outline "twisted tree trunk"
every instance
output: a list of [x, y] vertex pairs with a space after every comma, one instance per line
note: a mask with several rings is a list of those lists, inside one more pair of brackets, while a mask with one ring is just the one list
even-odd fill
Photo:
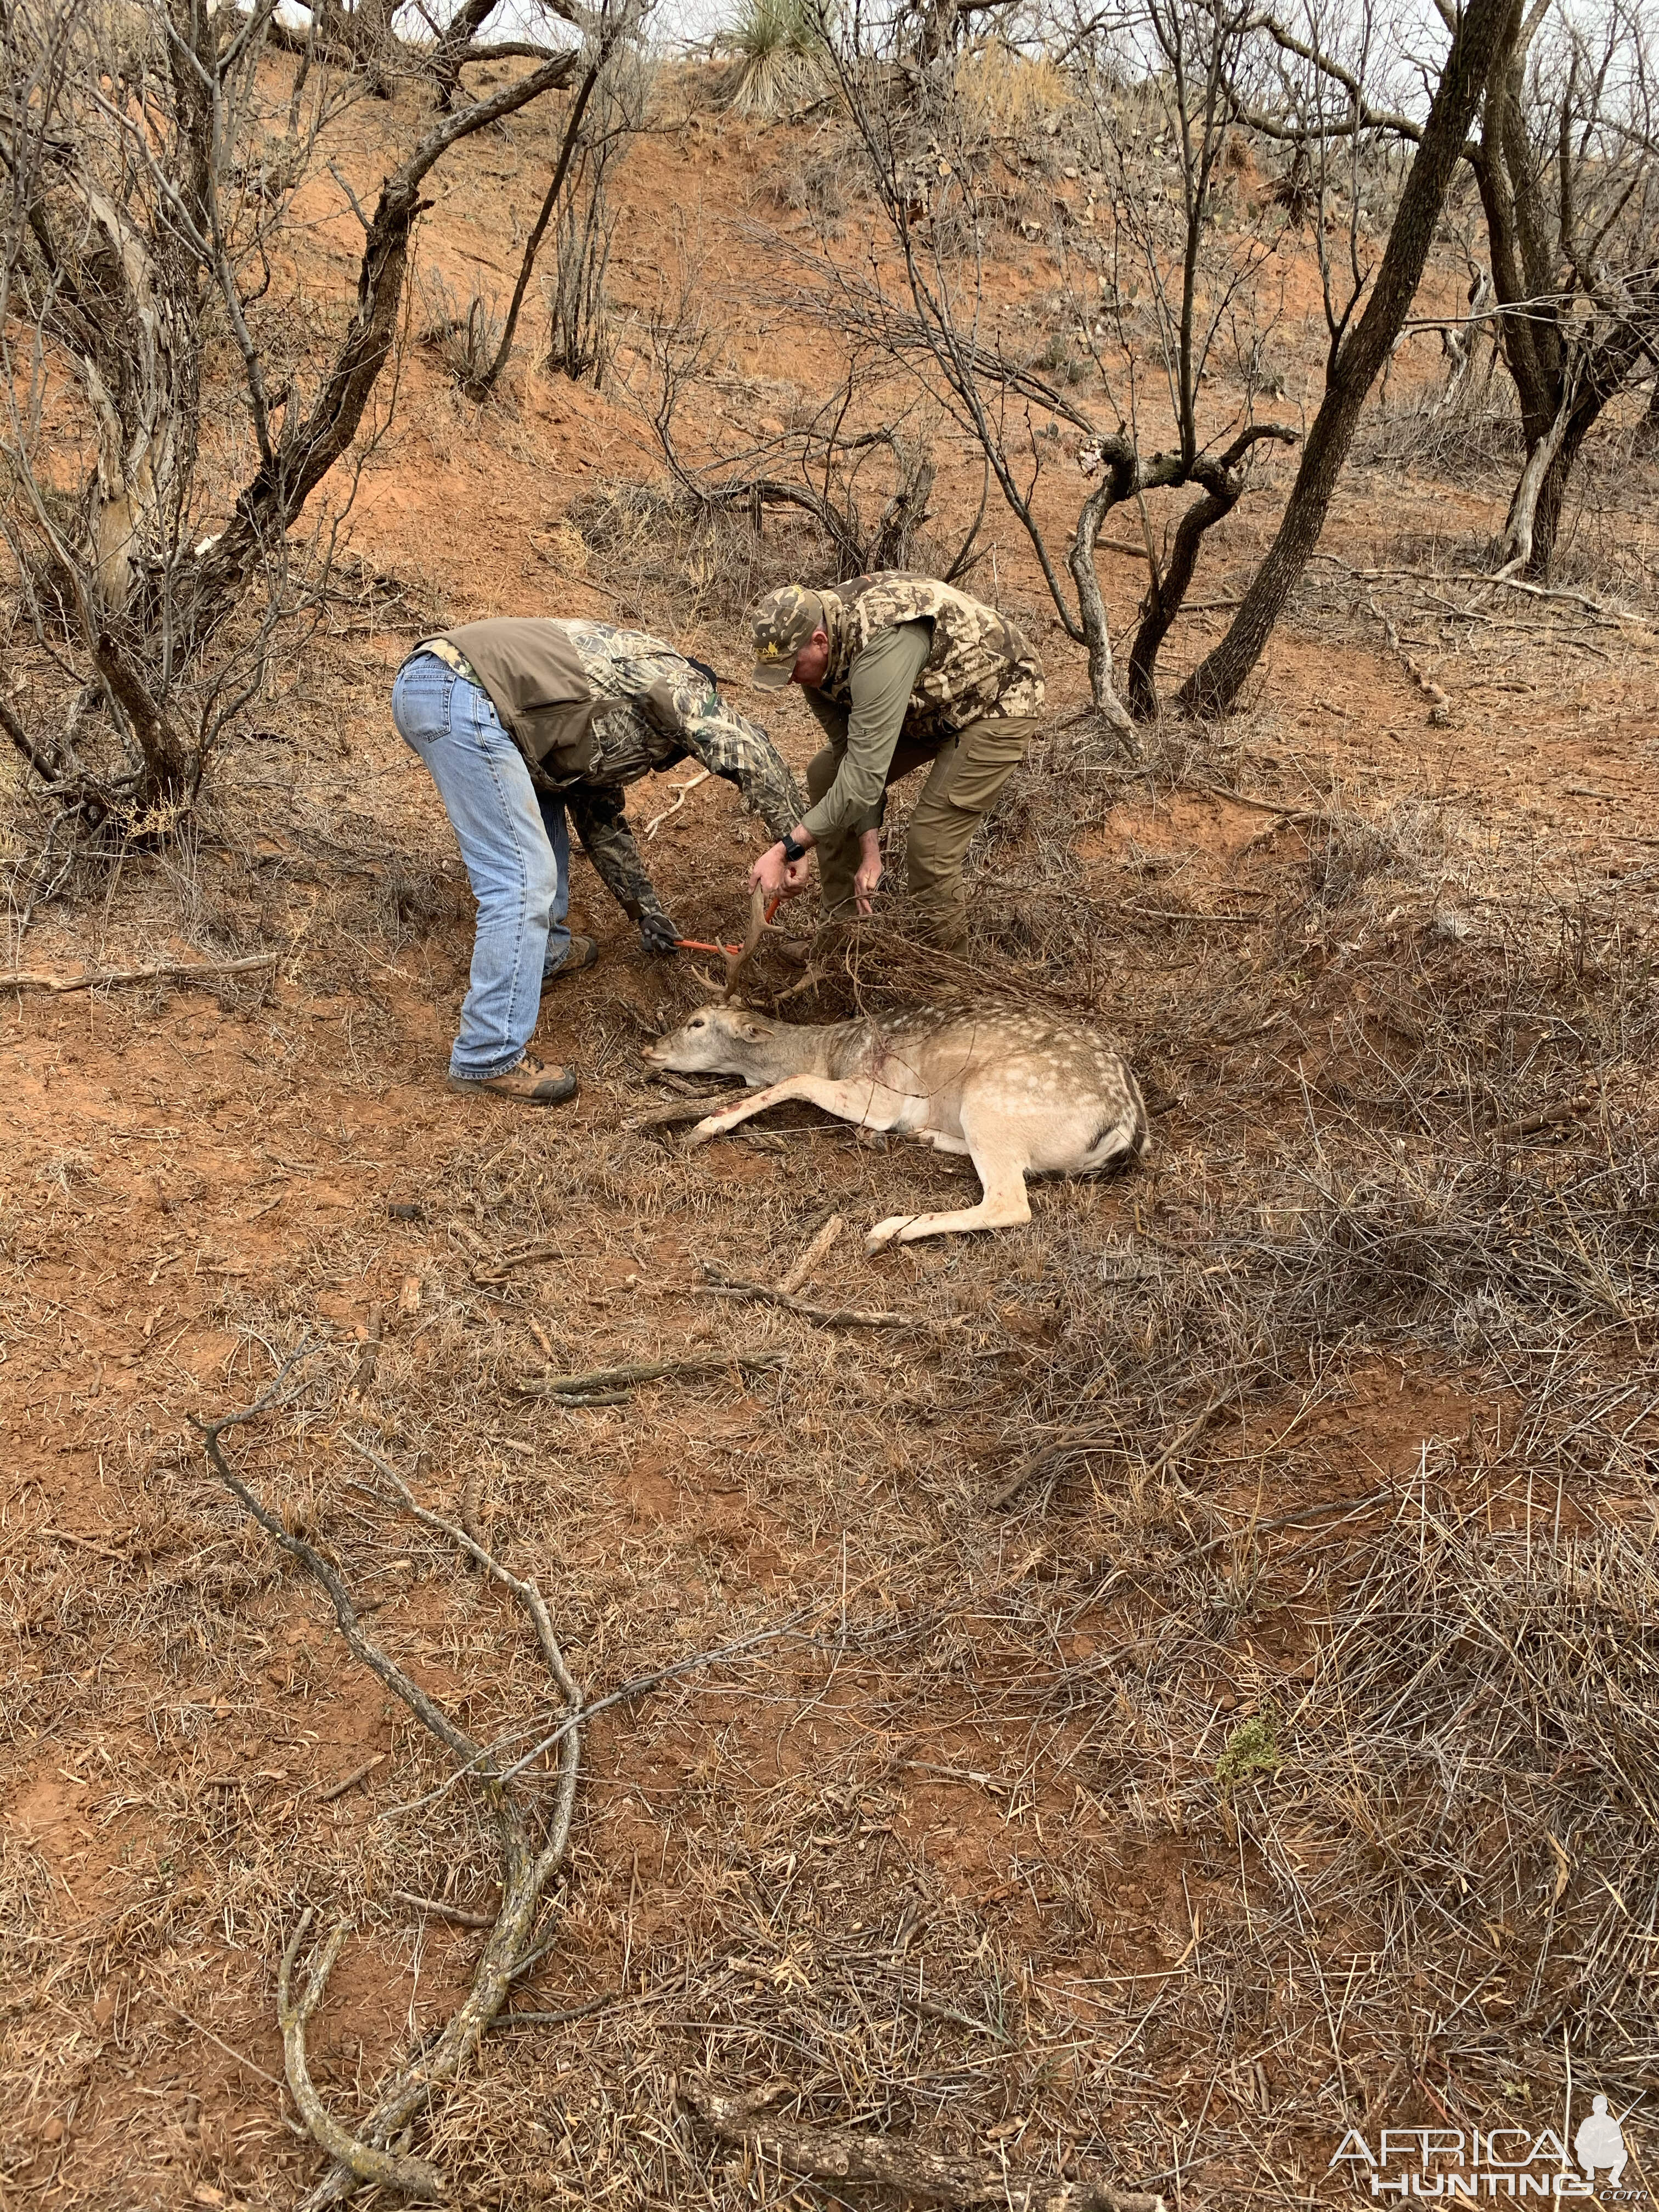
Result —
[[308, 414], [284, 426], [282, 437], [236, 501], [231, 521], [199, 562], [189, 630], [198, 645], [222, 620], [267, 546], [280, 538], [296, 521], [310, 495], [352, 442], [374, 388], [392, 349], [406, 281], [410, 235], [416, 218], [429, 203], [420, 197], [424, 179], [453, 143], [568, 83], [574, 73], [580, 53], [574, 48], [553, 57], [517, 82], [435, 125], [399, 167], [386, 178], [366, 238], [358, 276], [356, 313]]
[[1192, 475], [1202, 488], [1200, 498], [1191, 503], [1181, 517], [1168, 565], [1152, 581], [1131, 653], [1127, 688], [1130, 713], [1139, 720], [1152, 720], [1159, 709], [1155, 665], [1164, 640], [1177, 618], [1192, 581], [1205, 535], [1232, 511], [1245, 490], [1243, 461], [1251, 447], [1263, 440], [1293, 444], [1298, 434], [1279, 424], [1250, 425], [1220, 458], [1194, 462]]
[[1513, 500], [1498, 551], [1500, 561], [1517, 574], [1534, 578], [1546, 577], [1553, 558], [1572, 473], [1586, 438], [1607, 406], [1638, 371], [1649, 343], [1641, 317], [1642, 302], [1636, 301], [1630, 321], [1601, 342], [1569, 387], [1555, 421], [1531, 453]]
[[1127, 464], [1121, 455], [1106, 462], [1106, 475], [1084, 503], [1066, 561], [1077, 592], [1079, 621], [1084, 634], [1092, 702], [1113, 729], [1126, 738], [1133, 736], [1132, 718], [1116, 695], [1108, 619], [1096, 565], [1096, 544], [1108, 512], [1133, 492], [1133, 452], [1126, 440]]

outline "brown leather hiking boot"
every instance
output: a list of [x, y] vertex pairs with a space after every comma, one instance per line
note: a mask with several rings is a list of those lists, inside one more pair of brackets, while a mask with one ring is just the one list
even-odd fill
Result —
[[513, 1067], [490, 1077], [478, 1079], [459, 1078], [452, 1073], [447, 1079], [450, 1089], [464, 1094], [487, 1094], [525, 1104], [548, 1106], [566, 1103], [575, 1096], [579, 1087], [577, 1076], [567, 1068], [548, 1066], [526, 1052]]
[[599, 949], [596, 940], [587, 936], [573, 933], [567, 954], [557, 968], [544, 975], [541, 987], [544, 991], [552, 984], [596, 963], [599, 957]]

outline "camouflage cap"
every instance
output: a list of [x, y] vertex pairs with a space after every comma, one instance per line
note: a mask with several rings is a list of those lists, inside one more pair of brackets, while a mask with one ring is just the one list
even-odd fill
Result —
[[823, 626], [823, 605], [819, 595], [801, 585], [783, 585], [766, 596], [753, 611], [751, 619], [756, 659], [752, 681], [761, 689], [781, 689], [790, 682], [796, 658], [817, 629]]

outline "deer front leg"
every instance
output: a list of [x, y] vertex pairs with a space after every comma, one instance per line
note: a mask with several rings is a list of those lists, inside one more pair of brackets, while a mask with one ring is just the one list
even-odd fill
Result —
[[694, 1146], [730, 1131], [740, 1123], [776, 1104], [799, 1099], [815, 1104], [838, 1118], [859, 1123], [866, 1121], [876, 1085], [868, 1081], [840, 1081], [814, 1074], [804, 1074], [788, 1078], [758, 1091], [718, 1115], [707, 1117], [691, 1130], [688, 1142]]

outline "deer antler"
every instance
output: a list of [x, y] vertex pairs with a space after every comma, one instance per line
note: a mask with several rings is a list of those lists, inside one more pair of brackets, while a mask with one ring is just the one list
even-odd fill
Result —
[[726, 956], [726, 976], [722, 998], [724, 1003], [729, 1003], [734, 996], [739, 976], [753, 954], [766, 926], [769, 915], [768, 894], [757, 884], [752, 892], [750, 920], [742, 946]]

